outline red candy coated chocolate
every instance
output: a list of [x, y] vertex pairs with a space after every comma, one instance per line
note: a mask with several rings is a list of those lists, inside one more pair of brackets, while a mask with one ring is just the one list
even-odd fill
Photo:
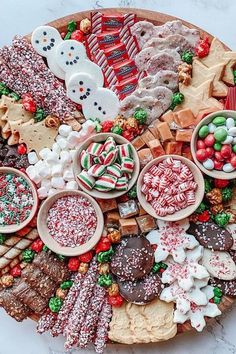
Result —
[[209, 147], [213, 146], [215, 142], [215, 139], [213, 134], [208, 134], [206, 138], [204, 140], [205, 145]]
[[200, 162], [204, 162], [208, 157], [206, 149], [200, 149], [196, 151], [196, 157]]
[[231, 145], [223, 145], [220, 152], [223, 158], [228, 159], [226, 158], [230, 158], [232, 153], [232, 149]]
[[197, 142], [197, 149], [205, 149], [206, 148], [205, 144], [203, 140], [199, 139]]

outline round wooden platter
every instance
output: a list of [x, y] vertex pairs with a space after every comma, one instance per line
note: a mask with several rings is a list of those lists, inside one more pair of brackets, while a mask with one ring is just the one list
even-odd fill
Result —
[[[132, 13], [136, 14], [138, 21], [142, 20], [146, 20], [151, 22], [155, 25], [162, 25], [168, 21], [179, 19], [173, 16], [153, 11], [140, 9], [130, 8], [103, 8], [105, 9], [91, 10], [85, 11], [72, 14], [53, 21], [47, 24], [56, 28], [57, 28], [59, 32], [67, 32], [67, 25], [69, 21], [73, 20], [78, 22], [85, 18], [89, 18], [91, 12], [98, 11], [107, 14], [119, 14]], [[219, 307], [222, 313], [230, 309], [234, 301], [234, 298], [226, 296], [223, 296], [222, 300]], [[200, 28], [184, 20], [180, 19], [183, 24], [190, 28], [198, 29], [200, 31], [201, 37], [209, 37], [210, 42], [213, 38], [212, 35]], [[178, 334], [188, 331], [193, 329], [188, 321], [184, 324], [178, 325]], [[37, 320], [39, 316], [33, 316], [30, 318]], [[229, 50], [231, 49], [226, 46], [223, 42], [224, 47]], [[207, 322], [211, 322], [211, 319], [207, 318]], [[30, 39], [30, 35], [27, 35], [27, 38]]]

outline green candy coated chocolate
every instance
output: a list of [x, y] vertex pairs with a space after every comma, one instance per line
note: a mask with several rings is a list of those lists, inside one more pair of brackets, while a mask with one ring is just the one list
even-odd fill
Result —
[[104, 275], [100, 275], [98, 278], [98, 284], [103, 287], [107, 287], [111, 286], [112, 282], [112, 278], [110, 274], [106, 274]]
[[118, 125], [116, 125], [112, 127], [111, 132], [116, 134], [121, 135], [123, 131], [123, 129]]
[[214, 292], [214, 296], [221, 297], [222, 297], [223, 294], [221, 289], [217, 287], [214, 287], [213, 292]]
[[75, 31], [77, 27], [77, 23], [73, 20], [69, 22], [67, 26], [67, 30], [70, 32], [71, 32]]
[[232, 149], [235, 154], [236, 152], [236, 145], [233, 145]]
[[49, 248], [45, 245], [44, 245], [42, 250], [45, 252], [49, 250]]
[[137, 196], [137, 185], [135, 185], [129, 190], [128, 195], [128, 197], [132, 199], [136, 198]]
[[221, 150], [222, 146], [222, 144], [218, 142], [216, 142], [213, 146], [214, 150], [219, 151]]
[[227, 135], [227, 131], [225, 129], [221, 128], [217, 129], [214, 133], [214, 136], [217, 142], [222, 142], [226, 139]]
[[22, 257], [23, 261], [27, 263], [31, 263], [33, 260], [35, 255], [35, 251], [34, 251], [30, 249], [25, 249], [22, 253]]
[[35, 122], [39, 122], [45, 119], [46, 117], [46, 115], [43, 109], [41, 108], [37, 108], [36, 113], [35, 111], [34, 118]]
[[4, 244], [4, 243], [6, 240], [6, 236], [4, 234], [0, 233], [0, 245]]
[[204, 202], [201, 202], [198, 208], [196, 209], [196, 213], [202, 214], [201, 213], [206, 210], [206, 206]]
[[111, 258], [114, 253], [112, 246], [111, 246], [109, 250], [108, 251], [100, 252], [98, 253], [97, 258], [98, 262], [101, 263], [107, 263], [111, 261]]
[[62, 306], [63, 302], [64, 301], [60, 298], [58, 297], [54, 297], [49, 300], [49, 307], [52, 312], [57, 313], [59, 312]]
[[233, 193], [232, 188], [228, 187], [226, 187], [221, 190], [222, 198], [223, 202], [226, 202], [232, 199]]
[[209, 133], [209, 127], [207, 125], [203, 125], [199, 130], [198, 134], [200, 138], [205, 138]]
[[210, 181], [208, 179], [204, 179], [205, 185], [205, 193], [207, 193], [211, 191], [212, 190], [212, 186]]
[[182, 93], [178, 92], [177, 92], [173, 94], [172, 98], [172, 102], [170, 108], [172, 110], [178, 105], [182, 103], [184, 100], [184, 95]]
[[158, 272], [161, 268], [161, 267], [160, 263], [154, 263], [153, 267], [152, 268], [152, 273], [154, 273], [154, 274]]
[[188, 64], [192, 64], [194, 53], [192, 51], [188, 50], [187, 50], [183, 52], [181, 56], [181, 59]]
[[234, 82], [235, 86], [236, 84], [236, 70], [233, 70]]
[[68, 289], [73, 285], [73, 281], [71, 280], [66, 280], [68, 281], [63, 281], [65, 282], [61, 283], [60, 288], [64, 290], [67, 289]]
[[214, 220], [217, 225], [221, 227], [225, 227], [228, 223], [230, 218], [230, 215], [224, 212], [220, 212], [222, 213], [219, 213], [214, 216]]
[[214, 125], [219, 126], [225, 125], [226, 121], [226, 118], [222, 116], [217, 116], [219, 117], [215, 117], [212, 122]]
[[214, 296], [214, 302], [215, 304], [219, 304], [221, 301], [221, 297]]
[[57, 254], [57, 258], [60, 260], [64, 261], [66, 257], [66, 256], [59, 254]]
[[134, 117], [138, 122], [138, 123], [142, 125], [146, 123], [147, 119], [147, 112], [142, 108], [138, 108], [135, 110]]

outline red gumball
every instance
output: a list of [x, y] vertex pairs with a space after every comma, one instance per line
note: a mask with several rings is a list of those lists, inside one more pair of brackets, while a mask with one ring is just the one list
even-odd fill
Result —
[[218, 170], [222, 170], [224, 163], [225, 162], [221, 161], [215, 159], [214, 162], [214, 169]]
[[213, 157], [214, 155], [215, 150], [211, 147], [207, 147], [206, 150], [207, 154], [209, 158]]
[[78, 30], [74, 30], [76, 31], [72, 32], [70, 39], [75, 40], [80, 42], [84, 41], [83, 40], [84, 35], [82, 31]]
[[204, 140], [205, 145], [209, 147], [213, 146], [215, 142], [215, 139], [213, 134], [208, 134], [208, 135]]
[[199, 162], [203, 162], [208, 158], [207, 151], [205, 149], [200, 149], [196, 151], [196, 156], [197, 160], [201, 161]]
[[232, 153], [232, 149], [231, 145], [223, 145], [220, 152], [223, 158], [228, 159], [226, 158], [230, 158]]
[[231, 165], [235, 168], [236, 168], [236, 156], [233, 156], [230, 161]]
[[204, 141], [200, 139], [198, 140], [197, 141], [197, 149], [205, 149], [206, 146], [205, 145]]
[[214, 155], [215, 155], [215, 158], [219, 161], [224, 161], [224, 159], [219, 151], [216, 151]]

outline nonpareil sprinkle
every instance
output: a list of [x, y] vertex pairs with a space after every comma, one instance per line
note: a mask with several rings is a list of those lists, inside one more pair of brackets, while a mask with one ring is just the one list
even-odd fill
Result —
[[60, 198], [53, 204], [48, 213], [47, 221], [47, 225], [49, 230], [50, 235], [62, 246], [71, 247], [75, 247], [83, 244], [89, 241], [89, 240], [94, 234], [96, 229], [97, 223], [97, 219], [96, 212], [92, 204], [87, 198], [79, 196], [67, 196]]
[[10, 173], [0, 174], [0, 225], [3, 226], [14, 225], [19, 224], [25, 221], [29, 216], [31, 211], [34, 204], [34, 200], [32, 191], [30, 186], [24, 178], [20, 176]]

